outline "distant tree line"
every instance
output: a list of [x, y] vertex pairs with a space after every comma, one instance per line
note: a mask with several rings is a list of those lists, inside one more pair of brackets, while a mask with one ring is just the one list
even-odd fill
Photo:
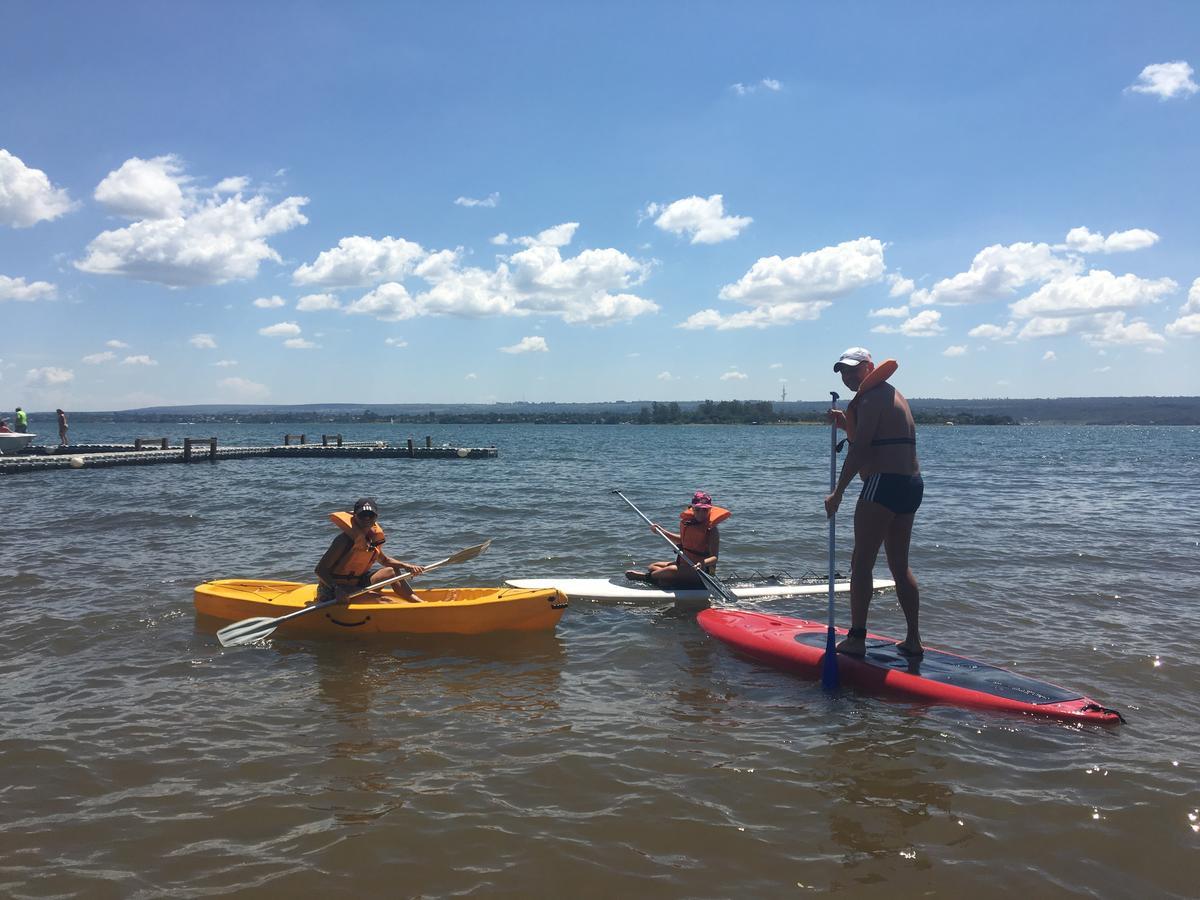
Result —
[[738, 400], [722, 401], [706, 400], [685, 411], [677, 402], [660, 403], [655, 401], [649, 407], [643, 406], [635, 420], [637, 424], [752, 424], [782, 421], [770, 401], [742, 401]]
[[[205, 423], [290, 424], [309, 423], [353, 424], [357, 423], [436, 424], [748, 424], [823, 423], [827, 404], [813, 401], [779, 403], [747, 400], [675, 402], [515, 403], [503, 404], [381, 404], [377, 407], [332, 405], [230, 407], [206, 406], [161, 407], [113, 412], [69, 412], [72, 423]], [[1200, 426], [1200, 397], [1111, 397], [1105, 398], [1009, 399], [910, 399], [917, 424], [996, 425], [1031, 424], [1169, 425]], [[50, 429], [54, 421], [54, 413], [36, 412], [29, 415], [32, 430]]]

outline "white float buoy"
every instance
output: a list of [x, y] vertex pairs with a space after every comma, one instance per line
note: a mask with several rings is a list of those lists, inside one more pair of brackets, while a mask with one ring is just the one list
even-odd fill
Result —
[[459, 458], [466, 458], [469, 454], [469, 450], [465, 448], [461, 448], [456, 451]]
[[85, 464], [83, 457], [78, 455], [70, 457], [69, 462], [70, 467], [77, 469], [83, 468]]

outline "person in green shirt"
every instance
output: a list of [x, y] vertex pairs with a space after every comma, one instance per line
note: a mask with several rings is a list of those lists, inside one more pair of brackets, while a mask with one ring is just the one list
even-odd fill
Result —
[[19, 433], [27, 433], [28, 429], [28, 423], [27, 416], [24, 410], [18, 406], [15, 411], [15, 430]]

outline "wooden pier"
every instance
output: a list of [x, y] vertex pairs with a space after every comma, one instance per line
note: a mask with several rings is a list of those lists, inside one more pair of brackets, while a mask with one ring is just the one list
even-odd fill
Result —
[[51, 470], [93, 468], [171, 463], [214, 462], [231, 459], [266, 458], [359, 459], [481, 459], [496, 458], [499, 452], [495, 447], [467, 448], [444, 446], [434, 447], [427, 436], [424, 447], [409, 439], [406, 446], [391, 446], [385, 442], [347, 442], [339, 435], [322, 435], [322, 443], [308, 443], [305, 435], [286, 435], [284, 444], [272, 446], [220, 447], [215, 437], [185, 438], [180, 447], [169, 447], [166, 438], [137, 438], [134, 444], [78, 445], [47, 447], [31, 447], [20, 454], [0, 455], [0, 474], [8, 475]]

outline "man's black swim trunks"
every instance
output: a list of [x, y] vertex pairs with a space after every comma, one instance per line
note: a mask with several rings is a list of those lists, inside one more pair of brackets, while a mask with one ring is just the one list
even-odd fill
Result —
[[879, 503], [898, 515], [914, 514], [921, 504], [923, 496], [923, 480], [921, 474], [907, 475], [892, 473], [878, 473], [866, 478], [858, 500]]

